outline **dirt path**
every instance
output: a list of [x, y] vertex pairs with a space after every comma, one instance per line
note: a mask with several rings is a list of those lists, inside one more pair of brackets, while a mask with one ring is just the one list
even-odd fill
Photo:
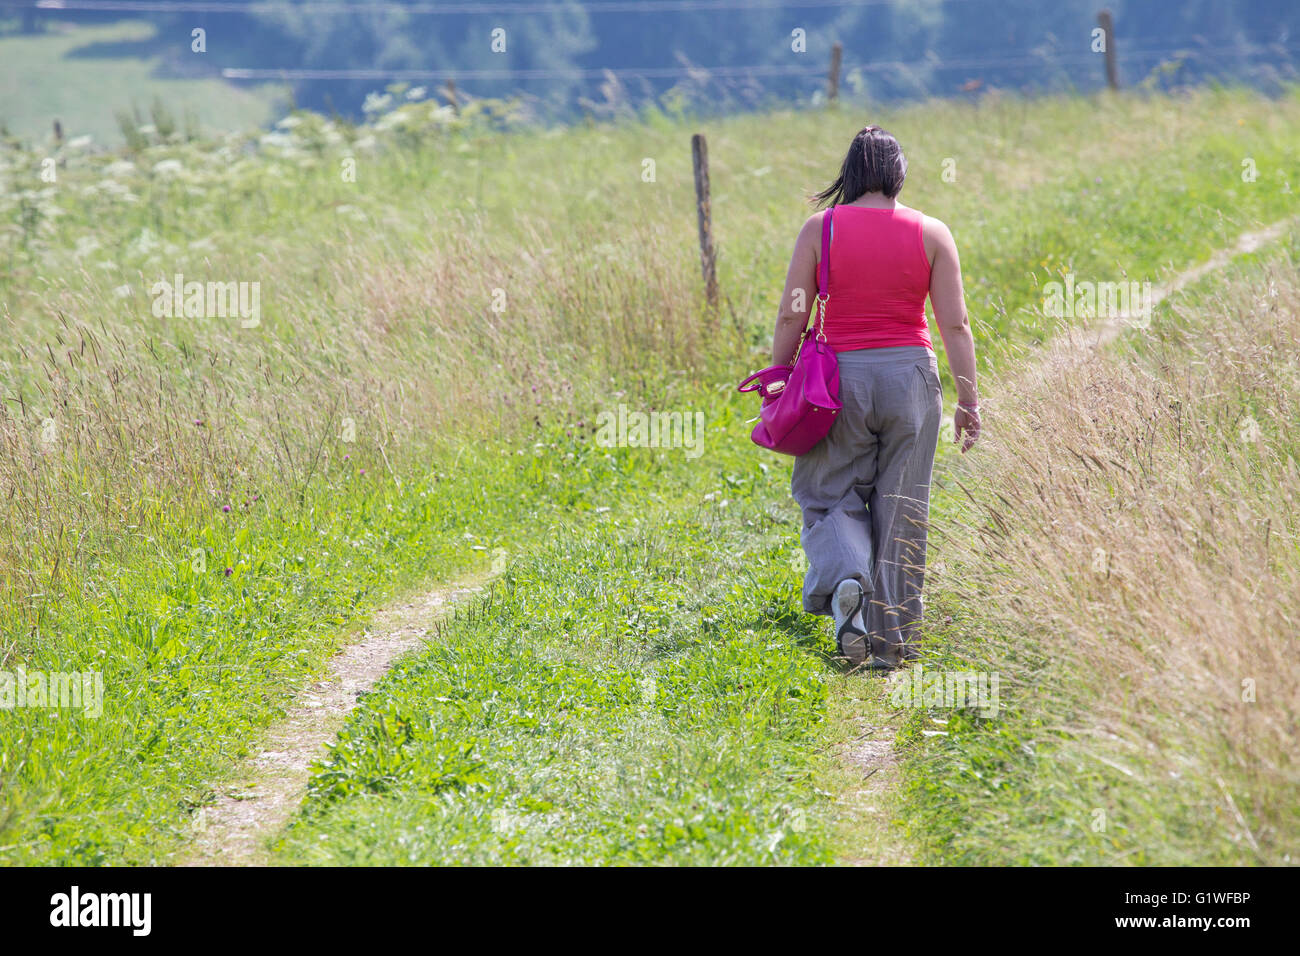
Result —
[[[1165, 299], [1208, 275], [1225, 267], [1236, 257], [1251, 253], [1278, 240], [1300, 220], [1287, 218], [1260, 229], [1242, 233], [1231, 247], [1218, 250], [1207, 260], [1178, 274], [1169, 281], [1152, 287], [1150, 307], [1153, 308]], [[1095, 333], [1094, 346], [1101, 347], [1112, 341], [1127, 327], [1133, 323], [1134, 316], [1126, 311], [1088, 330]]]
[[[879, 833], [863, 833], [860, 828], [847, 828], [848, 838], [854, 848], [841, 862], [850, 865], [907, 865], [914, 862], [900, 832], [888, 820], [888, 810], [893, 804], [900, 757], [895, 746], [893, 728], [884, 722], [890, 712], [885, 703], [886, 685], [881, 680], [878, 697], [864, 702], [864, 713], [857, 718], [863, 734], [839, 748], [837, 756], [849, 783], [840, 801], [842, 810], [855, 814], [869, 814], [872, 821], [878, 824]], [[1218, 250], [1206, 261], [1181, 272], [1167, 282], [1152, 286], [1150, 307], [1228, 265], [1235, 257], [1251, 253], [1281, 238], [1300, 218], [1288, 218], [1257, 230], [1243, 232], [1231, 247]], [[1038, 364], [1082, 360], [1092, 351], [1106, 346], [1134, 322], [1135, 316], [1123, 312], [1096, 325], [1068, 327], [1038, 353]]]
[[866, 703], [866, 714], [856, 720], [861, 733], [837, 749], [836, 756], [844, 771], [847, 785], [838, 799], [838, 811], [850, 821], [843, 828], [846, 851], [840, 862], [852, 866], [904, 866], [916, 863], [903, 833], [891, 820], [891, 812], [895, 802], [893, 788], [897, 782], [899, 756], [893, 740], [898, 730], [898, 716], [887, 707], [884, 695], [885, 680], [879, 677], [880, 695]]
[[182, 854], [182, 865], [265, 865], [268, 861], [267, 840], [284, 828], [298, 808], [305, 793], [310, 765], [336, 736], [361, 694], [374, 686], [398, 657], [417, 646], [428, 633], [432, 624], [457, 602], [482, 590], [481, 582], [432, 590], [409, 603], [397, 604], [378, 613], [361, 640], [344, 648], [330, 660], [328, 676], [297, 697], [285, 717], [267, 730], [261, 753], [248, 761], [242, 777], [223, 787], [217, 802], [196, 812], [193, 820], [194, 838], [187, 852]]

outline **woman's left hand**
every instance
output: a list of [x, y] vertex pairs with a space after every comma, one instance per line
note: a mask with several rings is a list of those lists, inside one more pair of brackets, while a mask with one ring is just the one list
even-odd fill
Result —
[[954, 412], [954, 442], [961, 442], [961, 450], [964, 454], [979, 440], [981, 424], [978, 406], [971, 408], [958, 404]]

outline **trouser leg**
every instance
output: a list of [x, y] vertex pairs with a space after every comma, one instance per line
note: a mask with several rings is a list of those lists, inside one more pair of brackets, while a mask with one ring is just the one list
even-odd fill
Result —
[[874, 553], [872, 525], [865, 501], [875, 475], [876, 437], [867, 426], [869, 410], [869, 383], [851, 375], [842, 375], [840, 397], [843, 407], [826, 438], [806, 454], [795, 459], [791, 490], [803, 513], [801, 541], [809, 562], [803, 585], [803, 607], [807, 613], [830, 614], [830, 598], [836, 586], [845, 579], [858, 579], [867, 595], [871, 594]]
[[875, 403], [878, 448], [876, 478], [868, 500], [875, 551], [873, 585], [866, 616], [874, 656], [892, 665], [901, 661], [914, 647], [923, 610], [922, 594], [926, 552], [930, 486], [942, 406], [941, 391], [937, 371], [932, 359], [913, 365], [910, 376], [876, 392]]

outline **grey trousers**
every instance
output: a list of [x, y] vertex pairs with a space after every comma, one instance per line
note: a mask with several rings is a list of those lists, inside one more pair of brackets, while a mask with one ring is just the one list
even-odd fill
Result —
[[839, 353], [841, 411], [826, 439], [794, 462], [791, 490], [803, 513], [802, 543], [809, 563], [803, 586], [803, 607], [810, 614], [830, 614], [830, 598], [839, 581], [857, 578], [868, 597], [864, 617], [874, 656], [892, 664], [912, 655], [921, 617], [930, 485], [942, 410], [942, 396], [935, 353], [923, 346], [859, 349]]

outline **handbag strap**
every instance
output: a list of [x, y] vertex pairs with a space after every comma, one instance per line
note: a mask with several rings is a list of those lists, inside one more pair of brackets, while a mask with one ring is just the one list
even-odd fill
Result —
[[829, 261], [832, 220], [834, 206], [830, 206], [825, 212], [822, 225], [821, 250], [821, 257], [818, 272], [818, 296], [824, 300], [828, 296], [829, 278]]
[[[824, 332], [824, 314], [829, 295], [829, 261], [833, 211], [833, 205], [826, 209], [822, 222], [821, 255], [818, 270], [818, 290], [813, 312], [817, 324], [816, 335], [817, 340], [824, 343], [826, 339]], [[805, 336], [809, 329], [805, 329]]]
[[815, 322], [816, 328], [815, 336], [821, 342], [825, 342], [824, 325], [824, 309], [829, 296], [829, 261], [833, 211], [834, 205], [826, 209], [823, 217], [821, 243], [821, 254], [817, 277], [818, 290], [808, 322], [800, 333], [800, 337], [791, 360], [792, 365], [797, 363], [803, 345]]

